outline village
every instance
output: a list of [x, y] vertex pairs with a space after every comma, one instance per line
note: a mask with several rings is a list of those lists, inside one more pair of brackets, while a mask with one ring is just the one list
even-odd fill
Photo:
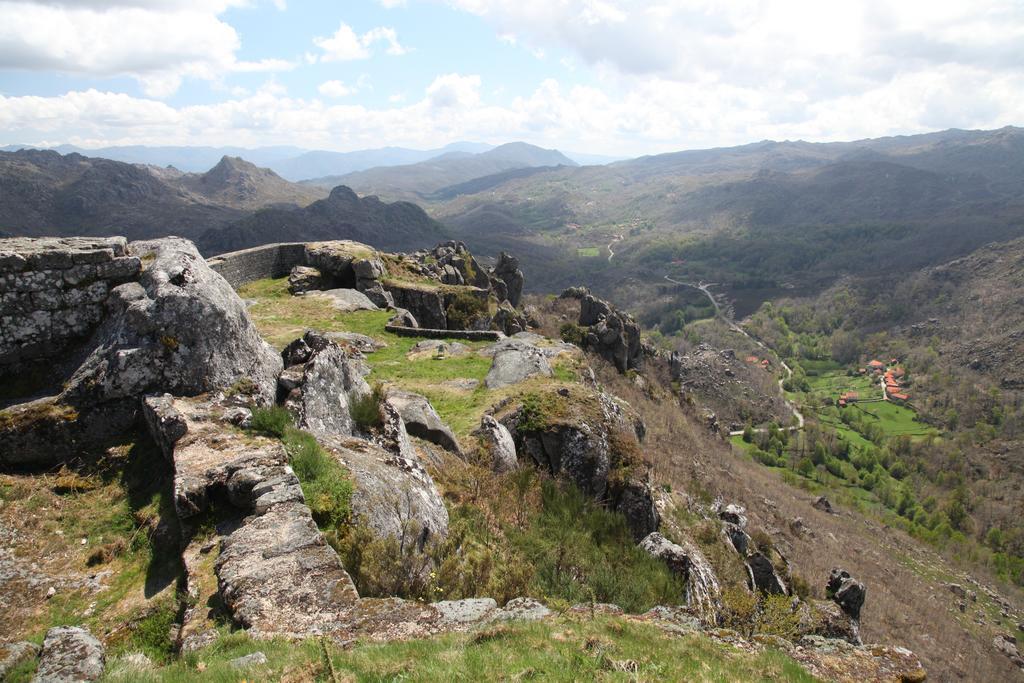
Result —
[[858, 369], [858, 374], [878, 379], [880, 389], [882, 393], [880, 398], [864, 399], [855, 391], [848, 391], [841, 394], [835, 402], [838, 407], [843, 408], [850, 404], [859, 402], [890, 401], [897, 404], [904, 405], [909, 403], [910, 397], [904, 385], [906, 374], [905, 369], [899, 365], [899, 360], [894, 358], [887, 363], [875, 359], [868, 362], [865, 366]]

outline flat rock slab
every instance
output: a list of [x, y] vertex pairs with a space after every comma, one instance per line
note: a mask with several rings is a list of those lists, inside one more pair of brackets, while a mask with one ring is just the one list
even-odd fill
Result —
[[104, 647], [86, 628], [62, 626], [50, 629], [46, 634], [39, 659], [39, 667], [32, 683], [76, 683], [98, 680], [104, 672]]
[[408, 433], [437, 445], [456, 454], [461, 454], [461, 450], [458, 440], [453, 432], [447, 424], [443, 422], [430, 403], [424, 396], [410, 392], [389, 389], [386, 400], [396, 408], [404, 422]]
[[308, 292], [303, 296], [310, 297], [321, 297], [329, 299], [333, 307], [340, 312], [352, 312], [362, 310], [376, 311], [380, 310], [378, 306], [371, 301], [366, 295], [359, 291], [354, 289], [331, 289], [333, 290], [313, 291]]
[[497, 389], [516, 384], [536, 376], [551, 377], [553, 372], [545, 354], [537, 347], [520, 341], [512, 340], [504, 340], [496, 344], [491, 367], [485, 379], [485, 385], [490, 389]]

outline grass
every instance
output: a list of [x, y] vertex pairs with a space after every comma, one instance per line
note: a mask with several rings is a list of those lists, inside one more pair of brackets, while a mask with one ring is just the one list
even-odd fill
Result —
[[[143, 676], [145, 680], [174, 682], [196, 680], [234, 682], [241, 680], [332, 680], [332, 668], [337, 680], [366, 682], [397, 681], [510, 680], [578, 681], [583, 680], [631, 681], [644, 680], [811, 682], [817, 680], [781, 651], [744, 652], [700, 634], [671, 635], [650, 624], [600, 615], [593, 619], [567, 616], [539, 622], [513, 622], [467, 633], [384, 643], [358, 643], [344, 650], [316, 640], [292, 643], [281, 640], [254, 642], [240, 633], [226, 634], [212, 646], [186, 655], [172, 665]], [[265, 653], [269, 664], [243, 672], [230, 668], [230, 660], [257, 651]]]
[[582, 247], [577, 249], [577, 256], [581, 258], [592, 258], [599, 257], [601, 252], [601, 247]]
[[337, 460], [324, 451], [314, 436], [293, 426], [292, 419], [287, 410], [281, 407], [264, 408], [253, 411], [253, 429], [269, 436], [280, 438], [289, 455], [290, 463], [300, 483], [307, 504], [317, 524], [324, 530], [337, 530], [348, 521], [351, 513], [351, 499], [353, 491], [353, 484], [348, 472]]
[[[455, 340], [469, 348], [467, 353], [437, 359], [430, 356], [410, 359], [409, 354], [421, 338], [400, 336], [387, 332], [384, 328], [392, 313], [384, 311], [337, 312], [325, 299], [314, 297], [292, 297], [287, 290], [287, 279], [257, 280], [240, 288], [240, 297], [256, 300], [249, 312], [263, 337], [278, 348], [282, 348], [309, 329], [325, 332], [352, 332], [372, 337], [387, 346], [366, 356], [371, 372], [367, 379], [371, 384], [378, 382], [393, 383], [404, 389], [426, 396], [440, 416], [458, 435], [465, 436], [479, 425], [480, 416], [488, 407], [515, 389], [499, 392], [488, 391], [482, 384], [491, 366], [491, 358], [477, 353], [489, 343]], [[553, 362], [554, 382], [574, 383], [577, 378], [572, 363], [557, 359]], [[536, 381], [523, 386], [535, 386]], [[466, 387], [457, 386], [462, 380]]]
[[937, 430], [917, 420], [916, 412], [909, 408], [887, 401], [878, 403], [862, 404], [856, 404], [851, 407], [877, 420], [886, 435], [891, 436], [911, 435], [920, 437], [938, 435]]
[[[182, 570], [176, 549], [149, 541], [160, 520], [175, 524], [170, 492], [171, 470], [160, 451], [142, 435], [137, 442], [118, 443], [89, 456], [74, 468], [49, 475], [0, 477], [0, 515], [6, 525], [20, 530], [19, 537], [32, 539], [31, 546], [16, 542], [11, 548], [19, 557], [36, 562], [40, 571], [55, 575], [83, 575], [109, 571], [102, 591], [95, 592], [84, 589], [59, 589], [56, 595], [32, 610], [23, 609], [21, 597], [0, 595], [0, 601], [12, 600], [0, 614], [0, 630], [40, 644], [47, 629], [59, 625], [84, 625], [106, 642], [109, 652], [143, 651], [156, 661], [165, 661], [171, 653], [167, 627], [178, 611], [176, 589]], [[171, 526], [170, 535], [179, 533]]]

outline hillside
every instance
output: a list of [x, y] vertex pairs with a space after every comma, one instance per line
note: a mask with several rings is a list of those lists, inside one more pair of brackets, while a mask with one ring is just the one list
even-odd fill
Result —
[[243, 210], [254, 210], [276, 204], [296, 204], [304, 206], [324, 197], [327, 190], [290, 183], [269, 169], [261, 168], [241, 158], [224, 156], [215, 166], [205, 173], [176, 175], [166, 171], [161, 172], [154, 169], [154, 173], [170, 184], [197, 195], [211, 203]]
[[534, 167], [576, 167], [576, 163], [556, 150], [547, 150], [524, 143], [508, 143], [481, 153], [452, 152], [415, 164], [376, 168], [345, 175], [314, 179], [308, 183], [327, 187], [343, 183], [362, 194], [372, 194], [391, 199], [416, 199], [439, 191], [446, 187], [511, 170]]
[[[367, 676], [394, 669], [415, 678], [500, 677], [528, 669], [558, 681], [603, 675], [708, 680], [837, 680], [1010, 679], [1018, 673], [1006, 635], [1019, 619], [1018, 599], [976, 567], [965, 568], [908, 534], [884, 511], [793, 465], [765, 467], [709, 424], [700, 395], [680, 387], [673, 374], [681, 359], [643, 344], [632, 317], [583, 291], [519, 301], [522, 274], [508, 257], [487, 271], [457, 242], [410, 254], [385, 254], [351, 241], [307, 244], [290, 278], [262, 279], [257, 265], [235, 294], [188, 243], [172, 239], [133, 243], [112, 239], [3, 243], [16, 283], [35, 281], [38, 263], [57, 269], [84, 263], [115, 289], [74, 354], [34, 337], [13, 344], [69, 361], [45, 364], [58, 395], [20, 404], [32, 391], [5, 384], [16, 405], [0, 412], [2, 526], [14, 549], [0, 563], [19, 583], [0, 585], [7, 609], [0, 621], [0, 639], [24, 641], [10, 679], [23, 680], [52, 663], [57, 638], [74, 638], [105, 657], [109, 677], [143, 667], [154, 680], [174, 680], [252, 667], [252, 676]], [[743, 362], [743, 336], [726, 330], [726, 347], [700, 351]], [[49, 334], [80, 322], [74, 307], [50, 312], [57, 324], [30, 334]], [[62, 278], [62, 302], [95, 286]], [[757, 382], [739, 376], [755, 392], [773, 392], [773, 381]], [[408, 328], [409, 314], [438, 328]], [[54, 631], [56, 623], [71, 623], [84, 631]]]
[[[423, 200], [428, 212], [450, 225], [461, 238], [482, 249], [518, 243], [517, 252], [532, 255], [527, 261], [535, 286], [553, 290], [573, 283], [560, 274], [587, 271], [584, 282], [610, 295], [624, 279], [644, 291], [643, 277], [669, 275], [685, 281], [707, 280], [724, 282], [730, 295], [741, 300], [740, 312], [751, 312], [763, 299], [809, 288], [819, 291], [841, 274], [880, 274], [894, 268], [917, 269], [961, 256], [986, 243], [1017, 237], [1024, 206], [1021, 198], [1023, 130], [1011, 127], [993, 131], [959, 131], [843, 143], [763, 142], [739, 147], [692, 151], [645, 157], [601, 167], [562, 168], [479, 183]], [[586, 255], [596, 248], [606, 260], [608, 243], [620, 235], [613, 263], [605, 265]], [[621, 302], [642, 302], [644, 294]]]
[[314, 202], [304, 208], [290, 207], [261, 209], [227, 226], [206, 231], [197, 237], [197, 243], [205, 253], [213, 254], [281, 241], [309, 241], [339, 239], [353, 239], [381, 248], [407, 248], [424, 247], [443, 239], [445, 231], [442, 225], [429, 217], [419, 206], [406, 202], [385, 203], [374, 197], [360, 198], [347, 187], [339, 186], [333, 189], [328, 197]]
[[404, 203], [387, 204], [374, 198], [359, 199], [348, 188], [337, 187], [333, 192], [287, 182], [268, 169], [259, 168], [242, 159], [225, 157], [206, 173], [194, 174], [49, 151], [26, 150], [0, 154], [0, 231], [12, 235], [102, 235], [124, 234], [135, 240], [176, 234], [195, 240], [208, 253], [218, 253], [270, 242], [345, 238], [360, 239], [381, 248], [432, 244], [443, 238], [443, 228], [415, 205]]

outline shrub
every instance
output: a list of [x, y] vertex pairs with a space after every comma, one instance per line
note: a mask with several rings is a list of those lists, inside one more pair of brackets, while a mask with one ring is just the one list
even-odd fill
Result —
[[287, 429], [293, 426], [293, 420], [291, 414], [283, 407], [275, 406], [270, 408], [260, 408], [253, 411], [252, 424], [252, 429], [265, 435], [280, 438], [284, 436]]
[[749, 637], [753, 635], [755, 626], [755, 620], [758, 604], [757, 596], [744, 588], [736, 586], [725, 589], [722, 594], [722, 608], [720, 616], [721, 622], [724, 627], [733, 629], [743, 635]]
[[585, 329], [576, 323], [568, 322], [561, 326], [560, 331], [560, 336], [563, 341], [582, 347], [585, 336]]
[[486, 302], [466, 291], [459, 291], [450, 301], [447, 306], [446, 315], [448, 329], [470, 329], [477, 320], [487, 314], [488, 308]]
[[384, 389], [382, 384], [378, 382], [374, 386], [371, 393], [353, 400], [350, 405], [350, 413], [356, 424], [365, 429], [377, 427], [381, 424], [380, 406], [384, 399]]

